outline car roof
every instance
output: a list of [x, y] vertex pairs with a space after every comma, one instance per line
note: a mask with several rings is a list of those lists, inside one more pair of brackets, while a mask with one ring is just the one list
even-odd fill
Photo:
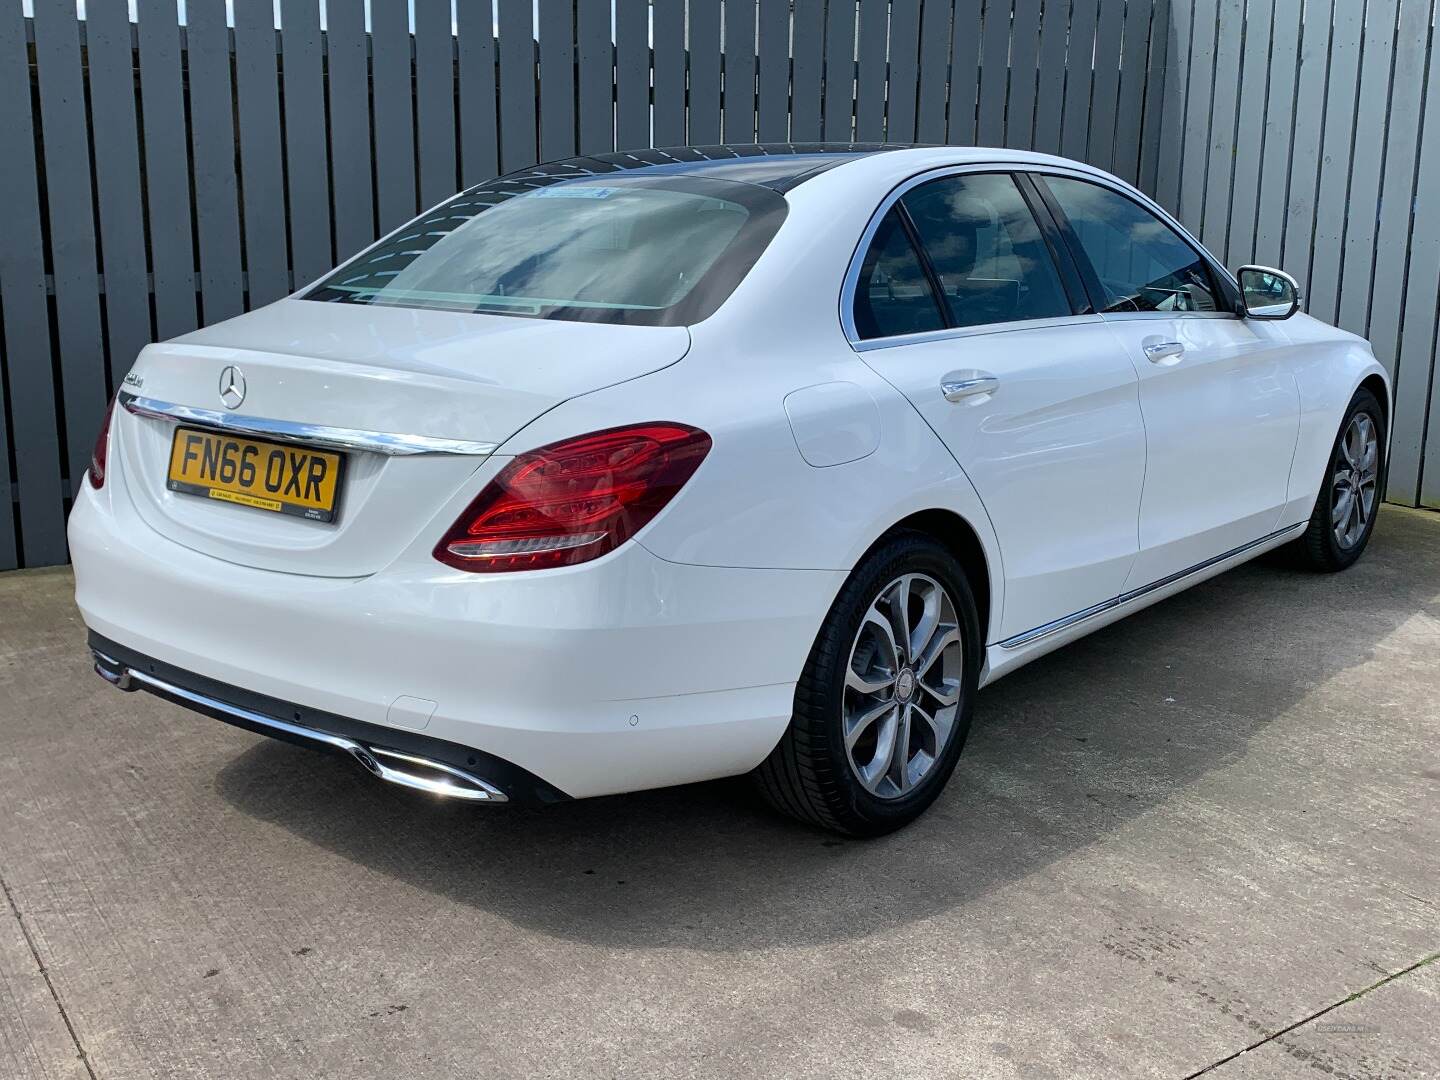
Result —
[[469, 189], [470, 192], [518, 193], [517, 189], [532, 189], [564, 181], [624, 171], [641, 174], [698, 176], [749, 183], [783, 193], [814, 176], [844, 163], [881, 153], [917, 148], [925, 144], [812, 142], [660, 147], [568, 158], [518, 170]]

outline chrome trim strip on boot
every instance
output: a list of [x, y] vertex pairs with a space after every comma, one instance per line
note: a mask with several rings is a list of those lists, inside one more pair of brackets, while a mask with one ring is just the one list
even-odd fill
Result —
[[364, 451], [390, 456], [434, 454], [487, 457], [497, 449], [498, 443], [457, 440], [425, 436], [360, 430], [261, 418], [177, 404], [143, 396], [122, 390], [117, 397], [119, 405], [132, 414], [149, 418], [210, 428], [231, 433], [345, 451]]

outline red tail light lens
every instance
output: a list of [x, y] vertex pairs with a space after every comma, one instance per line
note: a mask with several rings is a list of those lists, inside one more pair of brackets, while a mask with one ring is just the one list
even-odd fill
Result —
[[106, 410], [103, 421], [94, 446], [88, 472], [89, 482], [94, 489], [103, 488], [105, 481], [109, 439], [111, 423], [115, 403], [113, 398]]
[[495, 572], [551, 568], [588, 561], [611, 551], [648, 523], [686, 483], [711, 448], [711, 439], [705, 432], [676, 423], [651, 423], [603, 431], [553, 444], [516, 457], [481, 492], [434, 550], [435, 557], [450, 566], [473, 572]]

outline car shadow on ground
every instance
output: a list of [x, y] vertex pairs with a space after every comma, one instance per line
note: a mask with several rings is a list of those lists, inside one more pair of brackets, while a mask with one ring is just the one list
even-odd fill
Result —
[[[927, 815], [905, 831], [872, 842], [836, 838], [775, 816], [755, 800], [742, 780], [583, 801], [536, 810], [443, 805], [374, 784], [352, 763], [264, 740], [236, 757], [218, 775], [219, 792], [231, 805], [363, 866], [546, 934], [606, 946], [692, 948], [717, 951], [815, 943], [874, 934], [951, 909], [1031, 874], [1125, 825], [1209, 773], [1245, 755], [1257, 734], [1327, 680], [1368, 658], [1378, 643], [1421, 610], [1440, 618], [1440, 546], [1431, 523], [1390, 516], [1365, 561], [1342, 576], [1313, 575], [1267, 560], [1233, 571], [1046, 657], [981, 692], [969, 744], [949, 787]], [[1427, 530], [1400, 551], [1388, 539], [1414, 528]]]

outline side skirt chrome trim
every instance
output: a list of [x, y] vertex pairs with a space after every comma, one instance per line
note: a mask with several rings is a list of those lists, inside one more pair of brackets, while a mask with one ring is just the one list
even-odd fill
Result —
[[1282, 528], [1265, 536], [1134, 590], [996, 643], [1003, 649], [1014, 649], [1052, 635], [1093, 617], [1120, 607], [1213, 566], [1267, 544], [1304, 527], [1304, 522]]
[[[104, 679], [121, 690], [132, 691], [140, 688], [139, 684], [168, 696], [232, 716], [251, 725], [345, 752], [376, 777], [386, 782], [432, 794], [470, 801], [500, 803], [509, 801], [506, 794], [492, 784], [465, 771], [432, 759], [407, 754], [284, 721], [192, 691], [125, 665], [96, 651], [95, 671]], [[412, 770], [417, 768], [436, 775], [426, 775]]]
[[146, 397], [122, 390], [116, 400], [131, 414], [170, 422], [191, 424], [236, 434], [347, 451], [364, 451], [390, 456], [437, 454], [487, 457], [498, 448], [498, 443], [465, 441], [426, 436], [359, 430], [268, 419], [183, 405]]

